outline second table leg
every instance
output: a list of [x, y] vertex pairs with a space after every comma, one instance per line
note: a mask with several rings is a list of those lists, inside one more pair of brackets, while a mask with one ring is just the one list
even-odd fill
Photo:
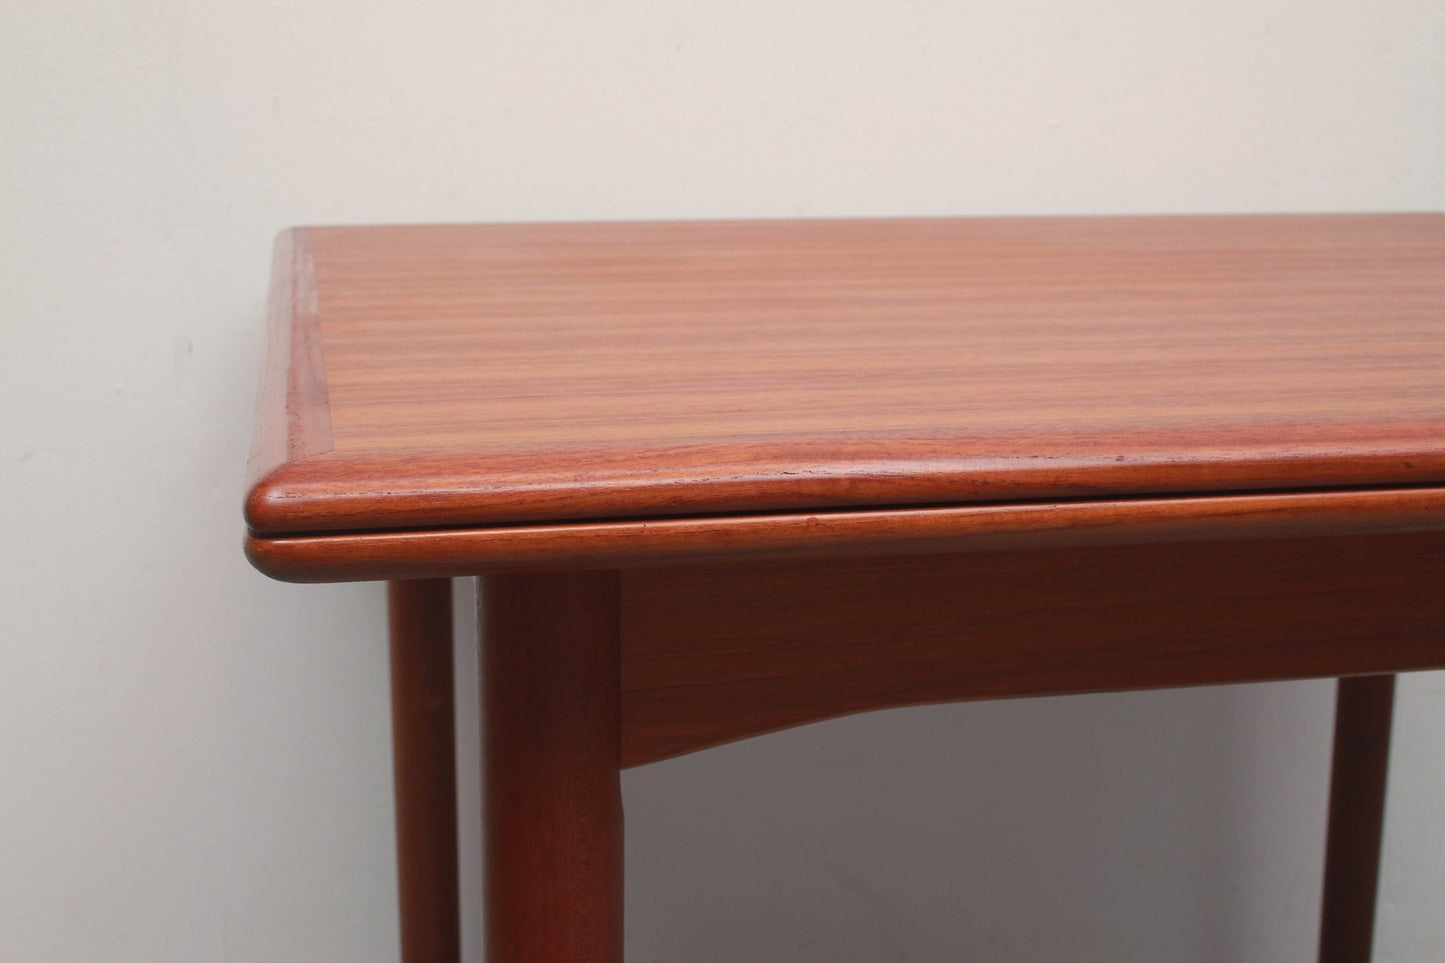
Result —
[[450, 579], [392, 581], [388, 587], [400, 924], [403, 963], [455, 963], [459, 958], [458, 876], [453, 678], [453, 638]]
[[1319, 960], [1323, 963], [1367, 963], [1371, 957], [1374, 929], [1395, 684], [1394, 674], [1339, 679], [1338, 684]]

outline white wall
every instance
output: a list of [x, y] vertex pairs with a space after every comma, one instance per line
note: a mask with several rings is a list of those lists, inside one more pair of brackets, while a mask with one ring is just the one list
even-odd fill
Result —
[[[0, 587], [0, 958], [9, 961], [382, 961], [396, 958], [386, 677], [379, 586], [295, 587], [266, 582], [241, 559], [239, 506], [272, 234], [288, 224], [389, 221], [1082, 212], [1438, 209], [1445, 205], [1445, 4], [1410, 0], [1098, 0], [783, 0], [434, 3], [11, 0], [0, 8], [0, 501], [5, 507]], [[635, 960], [1306, 960], [1312, 951], [1331, 706], [1328, 683], [941, 707], [837, 721], [629, 773], [629, 944]], [[1380, 957], [1400, 961], [1445, 959], [1445, 684], [1434, 674], [1404, 684], [1389, 815]]]

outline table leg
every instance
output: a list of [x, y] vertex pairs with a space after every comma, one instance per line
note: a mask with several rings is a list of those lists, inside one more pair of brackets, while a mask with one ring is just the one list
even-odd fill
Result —
[[451, 580], [447, 579], [393, 581], [388, 585], [401, 950], [403, 963], [455, 963], [459, 958], [458, 876], [453, 692]]
[[619, 730], [619, 580], [616, 572], [494, 574], [482, 578], [481, 602], [486, 842], [485, 890], [487, 963], [620, 963], [622, 956], [622, 823]]
[[1319, 963], [1366, 963], [1371, 957], [1373, 939], [1395, 681], [1394, 674], [1339, 679], [1338, 684]]

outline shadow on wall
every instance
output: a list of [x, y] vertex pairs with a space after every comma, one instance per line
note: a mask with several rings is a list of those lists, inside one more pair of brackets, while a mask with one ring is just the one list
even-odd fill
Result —
[[[1321, 865], [1280, 865], [1292, 853], [1323, 853], [1333, 685], [1315, 682], [1024, 700], [895, 710], [836, 720], [633, 770], [624, 780], [628, 825], [628, 919], [629, 949], [638, 959], [941, 960], [1298, 960], [1314, 956]], [[1291, 798], [1265, 796], [1285, 785]]]

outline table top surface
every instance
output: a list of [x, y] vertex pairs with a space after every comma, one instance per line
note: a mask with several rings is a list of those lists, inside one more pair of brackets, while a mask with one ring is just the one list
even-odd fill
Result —
[[1422, 486], [1445, 482], [1445, 216], [1425, 214], [556, 224], [293, 229], [278, 241], [269, 345], [246, 510], [252, 537], [842, 510]]

